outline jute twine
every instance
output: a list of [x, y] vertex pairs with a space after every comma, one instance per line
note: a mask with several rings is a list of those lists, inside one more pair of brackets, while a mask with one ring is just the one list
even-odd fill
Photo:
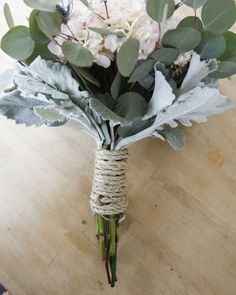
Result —
[[94, 172], [94, 177], [92, 190], [90, 198], [90, 204], [93, 214], [99, 214], [103, 216], [108, 216], [123, 213], [126, 211], [128, 204], [128, 200], [126, 196], [126, 165], [128, 158], [128, 150], [117, 151], [101, 150], [96, 151], [96, 156]]

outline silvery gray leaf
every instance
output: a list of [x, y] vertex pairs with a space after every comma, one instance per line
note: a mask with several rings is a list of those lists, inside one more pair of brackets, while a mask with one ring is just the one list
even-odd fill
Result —
[[170, 129], [161, 131], [160, 132], [159, 134], [164, 137], [165, 140], [170, 144], [173, 149], [178, 150], [182, 150], [185, 146], [186, 139], [185, 135], [183, 131], [179, 129]]
[[113, 126], [119, 125], [124, 126], [131, 124], [125, 119], [115, 113], [103, 104], [102, 102], [95, 98], [91, 98], [89, 103], [91, 108], [94, 111], [100, 116], [101, 116], [104, 121], [111, 121], [113, 124]]
[[0, 74], [0, 93], [8, 86], [13, 82], [13, 77], [14, 71], [11, 69], [9, 69]]
[[18, 65], [18, 72], [23, 75], [30, 76], [30, 75], [40, 81], [47, 84], [57, 90], [66, 93], [68, 96], [79, 99], [83, 99], [89, 97], [88, 92], [79, 90], [79, 84], [72, 76], [71, 70], [66, 66], [60, 63], [56, 63], [51, 61], [45, 61], [39, 56], [33, 61], [29, 67], [25, 67], [19, 64]]
[[217, 63], [216, 59], [212, 59], [208, 61], [204, 60], [201, 61], [200, 56], [195, 52], [193, 52], [188, 71], [181, 85], [179, 93], [182, 94], [194, 88], [199, 86], [200, 82], [204, 79], [212, 72], [216, 70], [218, 66]]
[[166, 80], [163, 74], [155, 69], [155, 87], [153, 95], [148, 105], [148, 109], [146, 114], [143, 119], [145, 120], [152, 117], [157, 115], [158, 112], [171, 105], [175, 99], [175, 95], [173, 94], [172, 89], [168, 82]]

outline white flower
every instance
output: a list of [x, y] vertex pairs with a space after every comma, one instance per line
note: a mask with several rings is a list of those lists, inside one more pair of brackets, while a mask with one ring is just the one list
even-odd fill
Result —
[[[107, 17], [104, 2], [97, 0], [92, 0], [89, 9], [79, 1], [75, 1], [74, 10], [69, 20], [67, 25], [63, 24], [61, 28], [62, 38], [57, 36], [56, 40], [60, 45], [65, 41], [67, 37], [76, 39], [87, 48], [88, 48], [95, 57], [95, 61], [100, 65], [105, 67], [109, 66], [114, 57], [113, 53], [119, 50], [122, 44], [129, 38], [136, 38], [140, 43], [140, 50], [139, 59], [145, 59], [155, 50], [157, 43], [166, 31], [174, 28], [177, 26], [177, 22], [175, 18], [171, 18], [161, 25], [161, 31], [160, 33], [158, 23], [151, 19], [146, 12], [146, 0], [111, 0], [107, 1], [109, 17]], [[122, 32], [125, 36], [120, 38], [114, 35], [103, 36], [89, 29], [89, 27], [94, 27], [112, 31], [115, 32]], [[59, 58], [62, 58], [62, 53], [55, 44], [50, 44], [49, 48], [53, 53], [58, 51]], [[112, 52], [109, 55], [107, 51]], [[108, 64], [108, 58], [110, 61]]]
[[177, 58], [174, 62], [174, 64], [182, 67], [186, 65], [191, 59], [192, 58], [193, 50], [187, 52], [186, 53], [180, 54], [179, 54]]

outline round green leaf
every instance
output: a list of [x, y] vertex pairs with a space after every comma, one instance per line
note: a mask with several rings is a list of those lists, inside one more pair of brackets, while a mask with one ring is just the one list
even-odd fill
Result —
[[33, 10], [30, 15], [29, 22], [29, 28], [30, 34], [33, 40], [37, 43], [42, 44], [46, 44], [50, 42], [50, 39], [43, 33], [41, 31], [38, 26], [36, 19], [36, 17], [39, 13], [39, 11], [37, 10]]
[[163, 37], [162, 43], [166, 46], [173, 47], [177, 48], [180, 52], [186, 52], [191, 50], [197, 47], [201, 41], [201, 34], [195, 29], [188, 27], [180, 27], [173, 30], [168, 31]]
[[59, 13], [57, 12], [52, 13], [48, 12], [40, 11], [39, 12], [35, 17], [38, 27], [42, 33], [43, 32], [49, 39], [52, 39], [60, 33], [61, 27], [62, 19]]
[[204, 6], [202, 10], [202, 20], [205, 26], [206, 30], [216, 34], [222, 34], [232, 27], [236, 19], [236, 8], [235, 1], [233, 0], [208, 0]]
[[131, 74], [138, 60], [139, 54], [139, 49], [140, 45], [138, 40], [136, 39], [131, 39], [128, 39], [121, 47], [117, 55], [117, 64], [119, 72], [125, 77], [129, 77]]
[[33, 52], [35, 44], [30, 35], [29, 30], [27, 27], [23, 26], [16, 26], [8, 31], [3, 37], [1, 41], [1, 47], [4, 52], [13, 58], [19, 60], [23, 60], [29, 57]]
[[157, 50], [151, 55], [151, 59], [152, 58], [156, 61], [164, 63], [168, 65], [172, 63], [177, 57], [179, 53], [177, 49], [173, 48], [162, 48]]
[[120, 96], [118, 99], [119, 104], [118, 115], [124, 118], [128, 121], [131, 122], [138, 118], [142, 118], [145, 114], [147, 111], [147, 104], [144, 98], [139, 94], [135, 92], [127, 92]]
[[160, 23], [164, 21], [172, 16], [175, 10], [175, 4], [174, 0], [147, 0], [146, 3], [146, 9], [149, 16], [156, 21]]
[[217, 79], [222, 79], [227, 78], [235, 74], [236, 74], [236, 62], [226, 61], [219, 63], [219, 65], [216, 71], [212, 72], [209, 76], [209, 77]]
[[57, 0], [49, 0], [51, 1], [45, 0], [24, 0], [25, 4], [30, 7], [36, 9], [43, 11], [45, 11], [54, 12], [56, 9], [56, 5], [57, 5], [59, 1]]
[[51, 53], [48, 48], [46, 44], [37, 44], [36, 42], [35, 47], [33, 53], [24, 61], [28, 64], [31, 64], [39, 55], [42, 59], [47, 60], [56, 60], [56, 56]]
[[197, 17], [193, 16], [189, 16], [185, 18], [178, 24], [178, 27], [190, 27], [195, 29], [200, 32], [204, 31], [203, 30], [203, 26], [201, 20]]
[[180, 1], [187, 5], [191, 7], [195, 10], [201, 7], [205, 4], [207, 0], [182, 0]]
[[77, 43], [69, 42], [71, 41], [67, 41], [62, 44], [62, 50], [64, 55], [69, 62], [74, 65], [80, 67], [91, 67], [93, 63], [94, 58], [90, 51], [86, 48], [82, 46]]
[[10, 29], [14, 27], [14, 23], [10, 8], [8, 4], [6, 2], [4, 5], [4, 14], [7, 24]]
[[222, 55], [226, 48], [226, 43], [225, 38], [221, 35], [217, 35], [210, 33], [212, 32], [205, 31], [202, 35], [202, 41], [200, 45], [195, 49], [198, 54], [202, 56], [200, 57], [203, 59], [217, 58]]
[[220, 60], [231, 61], [232, 61], [236, 62], [236, 34], [232, 32], [229, 31], [224, 34], [224, 37], [226, 41], [226, 49], [224, 53], [220, 58]]

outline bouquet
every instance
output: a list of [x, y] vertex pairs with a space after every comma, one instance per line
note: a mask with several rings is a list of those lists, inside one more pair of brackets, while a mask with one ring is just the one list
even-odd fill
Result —
[[[179, 125], [191, 127], [193, 122], [200, 123], [206, 122], [209, 116], [220, 114], [233, 107], [233, 102], [219, 93], [218, 80], [229, 77], [236, 73], [236, 35], [229, 30], [235, 22], [236, 9], [234, 0], [184, 0], [177, 3], [173, 0], [105, 0], [101, 1], [75, 0], [64, 1], [52, 0], [24, 0], [25, 4], [32, 8], [28, 21], [28, 26], [15, 25], [8, 4], [4, 6], [5, 17], [10, 30], [1, 39], [1, 49], [17, 61], [14, 71], [9, 70], [1, 75], [1, 83], [0, 114], [27, 126], [60, 126], [71, 120], [78, 122], [95, 140], [97, 145], [93, 184], [90, 200], [91, 210], [96, 217], [97, 235], [100, 246], [101, 257], [104, 262], [109, 284], [114, 287], [116, 283], [117, 255], [118, 239], [117, 230], [124, 218], [128, 204], [125, 174], [128, 157], [128, 146], [147, 137], [153, 137], [167, 142], [176, 150], [182, 149], [186, 143], [183, 129]], [[183, 5], [187, 5], [192, 8], [193, 14], [180, 20], [175, 14]]]

